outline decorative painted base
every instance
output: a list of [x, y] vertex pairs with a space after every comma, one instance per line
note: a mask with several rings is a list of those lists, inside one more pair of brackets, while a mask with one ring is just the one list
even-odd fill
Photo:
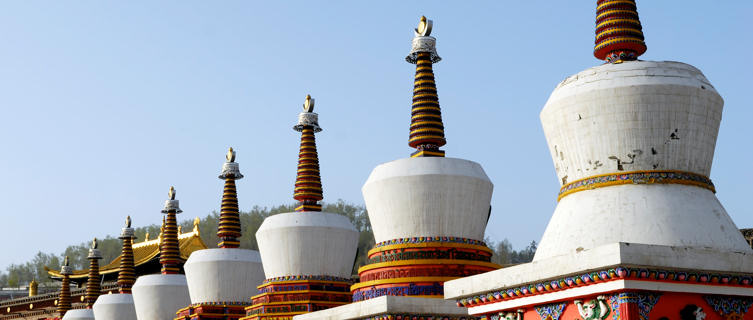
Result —
[[415, 237], [386, 241], [378, 244], [368, 253], [369, 263], [359, 269], [360, 282], [351, 287], [354, 302], [375, 298], [381, 296], [415, 296], [431, 298], [442, 298], [444, 294], [443, 285], [445, 281], [491, 271], [501, 267], [490, 262], [492, 252], [482, 241], [450, 237]]
[[525, 320], [548, 320], [571, 319], [596, 320], [639, 320], [662, 319], [697, 320], [739, 320], [753, 318], [753, 312], [750, 307], [753, 303], [753, 297], [748, 297], [653, 291], [619, 291], [598, 295], [585, 296], [554, 303], [543, 303], [524, 308], [518, 308], [507, 310], [496, 310], [477, 315], [483, 320], [504, 320], [508, 319]]
[[324, 276], [292, 276], [265, 280], [258, 288], [262, 293], [253, 297], [253, 305], [246, 308], [245, 316], [241, 320], [260, 320], [264, 319], [285, 320], [292, 319], [293, 316], [344, 305], [351, 301], [351, 295], [349, 291], [351, 282], [347, 279]]
[[753, 311], [749, 312], [753, 299], [753, 254], [741, 252], [723, 252], [710, 248], [676, 247], [628, 243], [615, 243], [588, 250], [518, 265], [468, 278], [454, 280], [445, 284], [446, 299], [455, 299], [458, 306], [468, 307], [468, 314], [492, 320], [548, 320], [569, 319], [596, 320], [654, 320], [753, 319]]
[[241, 304], [222, 304], [200, 303], [198, 304], [194, 304], [179, 310], [176, 314], [175, 320], [238, 320], [246, 315], [245, 308], [249, 305]]

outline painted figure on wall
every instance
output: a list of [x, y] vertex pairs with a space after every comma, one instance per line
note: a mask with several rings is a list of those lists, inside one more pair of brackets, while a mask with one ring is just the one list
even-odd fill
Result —
[[601, 295], [594, 300], [591, 300], [585, 303], [580, 300], [576, 300], [574, 301], [583, 320], [603, 320], [609, 315], [610, 309], [606, 301], [606, 297]]
[[519, 309], [515, 311], [517, 312], [506, 312], [500, 313], [500, 315], [502, 320], [523, 320], [524, 309]]
[[706, 315], [702, 308], [693, 304], [687, 304], [680, 312], [681, 320], [704, 320], [706, 317]]

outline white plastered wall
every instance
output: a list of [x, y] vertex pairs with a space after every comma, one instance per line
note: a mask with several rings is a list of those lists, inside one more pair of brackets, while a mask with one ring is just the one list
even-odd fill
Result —
[[137, 318], [133, 298], [131, 294], [104, 294], [99, 296], [93, 307], [93, 313], [96, 320], [136, 320]]
[[215, 248], [194, 251], [184, 265], [187, 283], [192, 303], [215, 302], [241, 302], [250, 303], [252, 296], [258, 294], [257, 286], [264, 281], [264, 273], [259, 251], [235, 248]]
[[259, 246], [265, 273], [267, 278], [295, 275], [325, 275], [346, 278], [350, 278], [357, 247], [359, 234], [355, 228], [345, 216], [330, 213], [316, 212], [290, 212], [271, 216], [265, 219], [256, 234], [257, 242]]
[[493, 185], [479, 164], [468, 160], [454, 158], [434, 157], [420, 157], [401, 159], [379, 165], [372, 172], [362, 190], [376, 242], [380, 242], [399, 238], [429, 236], [452, 236], [479, 240], [483, 240], [490, 207]]
[[132, 288], [132, 294], [138, 320], [173, 320], [176, 316], [176, 312], [180, 309], [186, 307], [191, 303], [185, 276], [178, 274], [156, 274], [152, 275], [146, 275], [138, 277]]

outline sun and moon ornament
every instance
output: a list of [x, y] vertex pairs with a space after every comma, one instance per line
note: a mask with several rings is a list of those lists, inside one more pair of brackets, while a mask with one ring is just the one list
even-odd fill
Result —
[[428, 19], [424, 16], [422, 16], [419, 22], [418, 26], [415, 30], [417, 36], [429, 36], [431, 33], [433, 25], [433, 21]]

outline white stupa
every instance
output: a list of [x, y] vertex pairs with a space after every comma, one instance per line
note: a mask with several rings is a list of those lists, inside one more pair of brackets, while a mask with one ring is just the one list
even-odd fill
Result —
[[414, 36], [412, 51], [405, 60], [416, 65], [409, 144], [415, 151], [410, 158], [396, 160], [376, 166], [364, 185], [362, 190], [376, 242], [375, 247], [368, 252], [369, 263], [359, 268], [360, 281], [351, 287], [354, 303], [345, 306], [299, 316], [294, 319], [382, 319], [457, 318], [466, 316], [466, 312], [449, 301], [443, 301], [443, 283], [448, 280], [496, 269], [500, 267], [490, 262], [492, 252], [483, 242], [485, 229], [491, 210], [490, 204], [493, 186], [480, 164], [469, 160], [445, 157], [445, 152], [439, 149], [446, 143], [432, 64], [440, 60], [436, 50], [436, 39], [431, 37], [432, 21], [422, 17]]
[[446, 283], [445, 297], [469, 308], [471, 314], [477, 316], [529, 316], [598, 319], [610, 316], [631, 319], [687, 318], [690, 313], [701, 319], [702, 310], [717, 312], [725, 317], [747, 313], [747, 307], [720, 307], [726, 305], [746, 306], [741, 296], [753, 296], [753, 252], [716, 197], [714, 186], [709, 177], [724, 101], [700, 70], [687, 64], [667, 61], [657, 62], [636, 60], [646, 49], [634, 1], [599, 0], [597, 10], [595, 56], [608, 62], [569, 77], [557, 86], [544, 107], [540, 116], [561, 188], [557, 205], [532, 262]]
[[294, 198], [300, 202], [294, 212], [278, 214], [266, 218], [258, 230], [256, 236], [263, 262], [266, 279], [259, 287], [262, 292], [254, 298], [254, 305], [249, 310], [249, 315], [262, 317], [289, 317], [317, 310], [326, 309], [349, 303], [351, 299], [350, 289], [352, 268], [357, 249], [359, 233], [345, 215], [322, 212], [321, 202], [323, 195], [318, 156], [314, 133], [322, 130], [318, 122], [318, 114], [313, 112], [315, 100], [308, 94], [294, 130], [302, 132], [294, 194]]
[[265, 278], [260, 256], [258, 251], [239, 248], [241, 232], [238, 201], [235, 180], [243, 178], [239, 170], [239, 164], [235, 162], [236, 153], [231, 147], [228, 153], [219, 178], [225, 180], [221, 206], [218, 233], [220, 239], [219, 248], [199, 250], [192, 253], [184, 266], [190, 295], [191, 305], [178, 311], [178, 316], [189, 316], [193, 319], [215, 318], [219, 314], [227, 316], [232, 320], [245, 315], [245, 307], [251, 305], [251, 297], [257, 294], [256, 286]]
[[176, 215], [182, 211], [179, 207], [179, 201], [175, 199], [175, 191], [172, 186], [169, 193], [169, 200], [165, 201], [165, 206], [162, 212], [168, 217], [163, 222], [163, 228], [160, 246], [160, 262], [162, 266], [161, 274], [139, 276], [132, 288], [132, 293], [138, 320], [173, 320], [178, 310], [190, 304], [188, 288], [185, 275], [179, 274], [180, 264], [180, 257], [178, 244]]
[[121, 233], [122, 245], [120, 265], [118, 276], [119, 294], [108, 294], [99, 296], [93, 306], [93, 312], [96, 320], [136, 320], [137, 318], [131, 288], [135, 280], [134, 260], [132, 244], [135, 237], [133, 228], [131, 228], [131, 219], [129, 215], [126, 220], [126, 224]]

